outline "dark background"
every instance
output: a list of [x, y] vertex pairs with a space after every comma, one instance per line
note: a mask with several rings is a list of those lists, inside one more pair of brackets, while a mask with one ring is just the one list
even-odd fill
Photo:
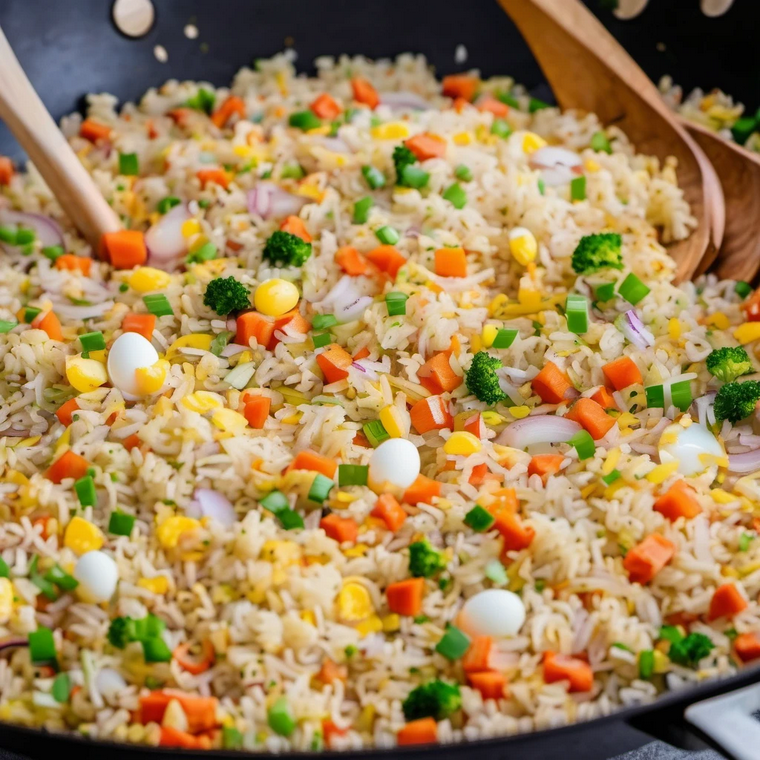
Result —
[[[206, 79], [218, 85], [228, 83], [235, 71], [255, 58], [269, 56], [291, 43], [299, 53], [298, 68], [308, 69], [317, 54], [362, 53], [374, 58], [409, 51], [423, 52], [442, 74], [477, 66], [485, 75], [509, 73], [532, 89], [541, 84], [541, 74], [508, 18], [494, 0], [156, 0], [157, 21], [150, 33], [139, 41], [120, 36], [110, 21], [111, 0], [0, 0], [0, 23], [40, 95], [56, 118], [80, 106], [83, 93], [109, 91], [124, 99], [135, 99], [148, 87], [172, 78]], [[604, 6], [605, 0], [585, 0], [655, 81], [666, 72], [685, 87], [722, 88], [745, 102], [752, 113], [760, 103], [760, 69], [757, 63], [757, 0], [735, 0], [734, 7], [723, 17], [708, 20], [699, 10], [699, 0], [650, 0], [649, 7], [635, 21], [618, 21]], [[4, 127], [0, 124], [0, 153], [20, 153]], [[454, 50], [460, 42], [468, 48], [469, 60], [460, 66], [454, 63]], [[188, 40], [182, 27], [192, 19], [200, 29], [198, 40]], [[162, 44], [169, 53], [168, 63], [160, 64], [152, 53], [155, 44]]]

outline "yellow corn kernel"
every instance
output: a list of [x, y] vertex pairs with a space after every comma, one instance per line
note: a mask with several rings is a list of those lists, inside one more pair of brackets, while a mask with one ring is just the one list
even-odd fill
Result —
[[672, 340], [676, 340], [680, 337], [681, 333], [681, 324], [679, 319], [674, 317], [669, 320], [668, 325], [668, 330], [669, 336]]
[[171, 281], [170, 275], [163, 271], [152, 267], [143, 266], [138, 268], [131, 273], [128, 279], [128, 283], [130, 287], [140, 293], [147, 293], [152, 291], [161, 290], [167, 287]]
[[498, 333], [498, 328], [494, 325], [488, 324], [483, 327], [481, 334], [481, 341], [484, 348], [490, 348], [495, 340]]
[[330, 125], [327, 124], [307, 130], [305, 134], [310, 135], [321, 135], [325, 136], [329, 135], [332, 129]]
[[200, 222], [196, 219], [190, 219], [185, 221], [182, 225], [181, 230], [182, 234], [185, 238], [189, 238], [201, 232], [201, 227]]
[[408, 431], [403, 419], [402, 414], [398, 407], [390, 405], [383, 408], [379, 414], [379, 418], [391, 438], [401, 438], [405, 437]]
[[380, 618], [376, 615], [372, 615], [371, 617], [355, 626], [356, 630], [362, 638], [372, 633], [377, 633], [383, 630], [383, 624]]
[[536, 134], [528, 131], [523, 138], [522, 148], [524, 153], [531, 154], [548, 144], [543, 138]]
[[[297, 187], [296, 194], [301, 196], [310, 198], [319, 203], [324, 199], [325, 194], [316, 184], [309, 182], [304, 182]], [[338, 154], [332, 154], [337, 156], [336, 163], [340, 163], [339, 159], [344, 158]]]
[[530, 414], [530, 407], [523, 405], [518, 406], [514, 406], [509, 408], [511, 415], [516, 419], [522, 419], [526, 417]]
[[99, 361], [92, 359], [85, 359], [81, 355], [66, 357], [66, 376], [69, 383], [78, 391], [82, 393], [86, 393], [94, 390], [107, 382], [108, 378], [107, 372], [105, 366]]
[[160, 391], [163, 386], [166, 379], [169, 365], [166, 360], [159, 360], [151, 366], [137, 368], [135, 371], [136, 384], [138, 393], [142, 395], [152, 395]]
[[255, 308], [265, 316], [279, 317], [295, 308], [299, 300], [299, 292], [294, 284], [281, 278], [273, 278], [262, 283], [256, 288], [254, 299]]
[[521, 286], [518, 291], [518, 299], [522, 307], [535, 311], [538, 311], [541, 307], [541, 293], [535, 290], [526, 288]]
[[452, 139], [455, 144], [459, 146], [465, 146], [471, 144], [473, 140], [472, 133], [464, 131], [455, 134]]
[[657, 674], [662, 674], [667, 673], [670, 669], [670, 661], [666, 654], [656, 648], [654, 651], [654, 667], [653, 672]]
[[740, 344], [744, 345], [760, 339], [760, 322], [748, 322], [742, 324], [734, 330], [733, 335]]
[[168, 518], [159, 525], [156, 531], [156, 535], [161, 545], [165, 548], [171, 549], [176, 548], [182, 534], [197, 530], [200, 526], [200, 522], [196, 519], [185, 516], [177, 515]]
[[355, 558], [360, 557], [365, 555], [369, 548], [367, 544], [359, 543], [343, 551], [344, 556], [348, 558]]
[[400, 616], [394, 612], [383, 617], [382, 620], [383, 632], [394, 632], [400, 630]]
[[482, 346], [482, 342], [480, 336], [474, 334], [471, 338], [471, 349], [472, 353], [477, 353], [481, 350]]
[[601, 168], [599, 163], [593, 159], [586, 159], [585, 163], [584, 161], [585, 169], [589, 172], [598, 172]]
[[301, 548], [298, 544], [292, 541], [267, 540], [263, 545], [260, 552], [260, 558], [264, 561], [280, 564], [282, 566], [288, 566], [299, 563], [302, 553]]
[[729, 493], [722, 489], [715, 488], [710, 491], [710, 494], [715, 502], [721, 504], [726, 504], [731, 503], [737, 500], [737, 497]]
[[389, 140], [393, 139], [395, 140], [407, 138], [409, 135], [409, 130], [406, 124], [402, 122], [390, 122], [373, 127], [371, 131], [372, 137], [376, 139]]
[[316, 627], [316, 617], [314, 613], [310, 610], [303, 610], [300, 614], [301, 619], [305, 622], [314, 627]]
[[250, 158], [254, 151], [254, 149], [251, 145], [237, 145], [233, 147], [233, 153], [237, 156], [243, 158]]
[[369, 593], [363, 585], [355, 582], [348, 582], [343, 587], [339, 593], [337, 599], [340, 618], [347, 622], [356, 622], [365, 620], [375, 612]]
[[69, 523], [66, 528], [64, 536], [64, 545], [78, 555], [97, 550], [101, 548], [104, 542], [103, 535], [96, 525], [76, 515]]
[[640, 422], [638, 418], [634, 415], [628, 412], [624, 412], [619, 416], [617, 420], [619, 428], [639, 426]]
[[725, 577], [738, 578], [739, 574], [738, 570], [732, 567], [724, 564], [721, 568], [721, 575]]
[[355, 721], [354, 725], [357, 731], [368, 733], [372, 733], [375, 719], [376, 709], [374, 705], [370, 703], [364, 706]]
[[221, 409], [225, 406], [222, 398], [217, 394], [207, 391], [197, 391], [181, 399], [182, 405], [188, 410], [203, 414], [213, 410]]
[[708, 316], [705, 324], [712, 325], [721, 330], [727, 330], [730, 325], [730, 321], [726, 314], [719, 311]]
[[537, 242], [535, 237], [529, 229], [522, 227], [517, 227], [510, 231], [509, 238], [510, 251], [514, 259], [523, 266], [527, 266], [531, 262], [535, 260], [537, 253]]
[[602, 475], [609, 475], [615, 468], [620, 460], [621, 452], [619, 448], [615, 448], [610, 450], [602, 466]]
[[230, 433], [234, 435], [238, 435], [242, 433], [247, 426], [247, 422], [244, 416], [233, 410], [224, 408], [214, 411], [211, 417], [212, 423], [225, 433]]
[[482, 445], [479, 439], [471, 433], [464, 431], [454, 432], [453, 434], [448, 438], [443, 447], [446, 454], [451, 455], [455, 455], [468, 456], [478, 452], [482, 449]]
[[0, 624], [5, 624], [9, 621], [14, 609], [14, 590], [12, 582], [8, 578], [0, 577]]
[[485, 424], [492, 426], [498, 425], [504, 422], [505, 418], [501, 415], [495, 412], [491, 411], [482, 412], [481, 416]]
[[648, 481], [656, 485], [663, 483], [666, 479], [675, 473], [678, 469], [680, 461], [676, 460], [663, 464], [657, 465], [645, 476]]
[[212, 335], [200, 333], [183, 336], [177, 339], [172, 343], [167, 352], [167, 357], [171, 358], [171, 356], [183, 348], [191, 348], [209, 351], [214, 337]]
[[156, 594], [166, 594], [169, 589], [169, 582], [166, 576], [157, 576], [151, 578], [143, 577], [138, 580], [137, 585]]

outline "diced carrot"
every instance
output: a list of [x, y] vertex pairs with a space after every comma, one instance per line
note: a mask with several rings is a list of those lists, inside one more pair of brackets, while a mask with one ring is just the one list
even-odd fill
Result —
[[393, 245], [383, 245], [374, 249], [366, 254], [366, 258], [382, 271], [385, 272], [395, 279], [399, 269], [408, 261]]
[[463, 247], [450, 247], [435, 250], [435, 271], [437, 275], [445, 277], [467, 277], [466, 255]]
[[122, 330], [125, 332], [134, 332], [143, 336], [146, 340], [150, 341], [154, 332], [156, 323], [156, 316], [149, 313], [144, 314], [128, 313], [124, 318], [122, 322]]
[[423, 475], [418, 475], [414, 482], [404, 493], [402, 498], [402, 502], [415, 506], [420, 503], [424, 503], [431, 504], [433, 498], [440, 496], [441, 490], [441, 483], [431, 479]]
[[699, 619], [699, 616], [695, 614], [686, 612], [682, 610], [668, 615], [664, 618], [667, 625], [679, 625], [688, 630], [691, 625]]
[[211, 749], [211, 742], [209, 738], [205, 736], [194, 736], [193, 734], [171, 727], [161, 725], [160, 730], [159, 746], [166, 747], [173, 747], [191, 749]]
[[239, 315], [236, 320], [236, 331], [235, 342], [242, 345], [249, 346], [251, 339], [255, 338], [258, 345], [265, 347], [269, 345], [273, 337], [275, 328], [274, 322], [255, 311], [249, 311]]
[[624, 356], [602, 366], [602, 370], [609, 383], [617, 390], [622, 390], [634, 384], [643, 384], [643, 378], [640, 370], [633, 360], [628, 356]]
[[341, 729], [330, 719], [326, 719], [322, 721], [322, 727], [323, 737], [326, 747], [331, 748], [331, 742], [334, 737], [340, 737], [346, 735], [349, 729]]
[[246, 118], [246, 109], [244, 101], [239, 97], [234, 95], [230, 95], [211, 116], [212, 122], [220, 129], [226, 126], [230, 119], [236, 114], [241, 120]]
[[[476, 486], [482, 485], [489, 476], [489, 475], [494, 479], [498, 479], [498, 476], [489, 474], [489, 470], [488, 467], [485, 463], [481, 463], [474, 466], [468, 481], [469, 484]], [[455, 464], [452, 461], [451, 464]]]
[[651, 581], [654, 577], [674, 556], [676, 548], [675, 544], [660, 534], [651, 534], [640, 543], [628, 551], [623, 561], [623, 565], [629, 575], [629, 579], [633, 583], [637, 582], [643, 585]]
[[587, 692], [593, 688], [594, 676], [590, 664], [582, 659], [547, 651], [544, 655], [544, 682], [549, 683], [560, 681], [569, 681], [569, 692]]
[[445, 155], [447, 145], [445, 139], [437, 135], [430, 133], [420, 133], [404, 141], [405, 146], [412, 152], [419, 161], [424, 161], [433, 158], [441, 157]]
[[747, 633], [741, 634], [734, 640], [734, 647], [737, 655], [744, 663], [760, 658], [760, 630]]
[[70, 450], [68, 450], [55, 461], [51, 464], [46, 473], [47, 479], [56, 484], [60, 484], [63, 480], [68, 478], [79, 479], [86, 475], [89, 464], [86, 459]]
[[740, 308], [746, 313], [747, 321], [760, 321], [760, 288], [753, 292], [751, 296], [743, 302]]
[[80, 136], [94, 143], [100, 140], [108, 140], [112, 132], [111, 128], [92, 119], [88, 118], [82, 122], [79, 132]]
[[654, 502], [654, 509], [672, 521], [682, 517], [690, 519], [700, 514], [702, 510], [694, 491], [684, 480], [678, 480]]
[[437, 742], [437, 724], [433, 717], [428, 717], [409, 722], [397, 732], [397, 742], [398, 746], [406, 746], [415, 745], [432, 744]]
[[415, 577], [389, 584], [386, 589], [386, 595], [389, 608], [391, 612], [407, 616], [414, 616], [418, 615], [421, 609], [424, 590], [424, 579]]
[[300, 238], [305, 242], [310, 243], [313, 239], [307, 230], [305, 224], [301, 218], [297, 216], [291, 215], [284, 219], [280, 226], [280, 230], [287, 232]]
[[76, 398], [71, 398], [59, 407], [55, 414], [60, 422], [67, 427], [73, 423], [72, 415], [80, 409]]
[[359, 361], [370, 356], [370, 352], [368, 347], [364, 346], [355, 353], [352, 358], [354, 362]]
[[337, 382], [348, 377], [348, 368], [352, 363], [352, 356], [337, 344], [330, 344], [323, 353], [317, 355], [316, 360], [328, 384]]
[[386, 493], [380, 495], [373, 509], [370, 514], [383, 520], [390, 531], [395, 532], [402, 526], [406, 519], [407, 515], [403, 508], [392, 494]]
[[329, 658], [325, 658], [322, 664], [321, 668], [316, 677], [320, 681], [325, 685], [330, 684], [337, 680], [346, 681], [348, 677], [348, 670], [346, 666], [337, 664]]
[[176, 647], [172, 654], [172, 656], [184, 670], [194, 675], [197, 675], [208, 670], [214, 665], [215, 659], [215, 651], [210, 639], [206, 639], [201, 643], [202, 655], [199, 657], [191, 655], [192, 642], [187, 642], [183, 643]]
[[419, 434], [423, 434], [431, 430], [452, 429], [454, 425], [454, 421], [449, 409], [449, 403], [440, 396], [431, 396], [416, 402], [410, 411], [412, 425]]
[[572, 406], [565, 416], [570, 419], [579, 423], [591, 436], [595, 440], [602, 438], [616, 423], [615, 419], [606, 413], [602, 407], [595, 401], [590, 398], [579, 398]]
[[468, 680], [471, 687], [480, 691], [481, 695], [483, 699], [500, 699], [505, 696], [506, 678], [502, 673], [493, 670], [468, 674]]
[[491, 514], [495, 516], [505, 511], [513, 515], [517, 514], [519, 507], [519, 502], [514, 488], [501, 488], [492, 493], [493, 500], [488, 504], [487, 509]]
[[439, 394], [453, 391], [462, 384], [464, 378], [455, 373], [450, 364], [450, 354], [447, 350], [436, 354], [424, 363], [417, 373], [421, 385], [434, 394]]
[[443, 95], [453, 98], [462, 98], [468, 102], [472, 102], [480, 87], [480, 80], [476, 77], [462, 74], [445, 76], [442, 81]]
[[618, 408], [614, 398], [608, 389], [602, 386], [591, 396], [591, 399], [601, 406], [604, 410], [614, 409]]
[[40, 318], [33, 321], [32, 326], [46, 332], [51, 340], [63, 341], [63, 335], [60, 321], [54, 312], [49, 311]]
[[358, 526], [355, 520], [351, 518], [343, 518], [335, 513], [331, 513], [320, 520], [320, 527], [325, 531], [326, 535], [341, 544], [345, 542], [355, 543], [358, 536]]
[[458, 97], [453, 100], [452, 107], [456, 112], [461, 114], [465, 109], [467, 107], [473, 105], [464, 98]]
[[332, 120], [337, 118], [342, 112], [341, 106], [328, 93], [322, 93], [310, 104], [310, 108], [315, 115], [322, 119], [328, 119]]
[[13, 163], [10, 158], [4, 156], [0, 156], [0, 186], [5, 186], [9, 185], [15, 173]]
[[547, 454], [533, 456], [528, 466], [528, 475], [539, 474], [545, 485], [550, 475], [555, 474], [561, 470], [565, 459], [564, 455]]
[[565, 400], [565, 394], [573, 387], [569, 378], [566, 373], [559, 369], [557, 365], [550, 361], [548, 361], [532, 381], [532, 387], [534, 391], [544, 402], [557, 404]]
[[150, 722], [161, 723], [168, 704], [173, 700], [177, 700], [180, 704], [188, 721], [188, 732], [195, 733], [211, 730], [218, 725], [216, 714], [218, 701], [216, 697], [204, 697], [187, 694], [181, 691], [167, 690], [154, 690], [147, 695], [140, 697], [140, 720], [144, 725]]
[[203, 169], [196, 172], [196, 176], [200, 181], [202, 189], [209, 183], [217, 184], [227, 190], [230, 180], [229, 176], [225, 170], [220, 168], [210, 168], [208, 169]]
[[732, 618], [740, 613], [748, 607], [748, 603], [741, 593], [737, 586], [731, 583], [726, 583], [717, 588], [712, 597], [710, 604], [708, 616], [708, 620], [712, 621], [723, 617]]
[[480, 412], [476, 412], [464, 421], [463, 430], [470, 433], [481, 440], [484, 437], [486, 432], [486, 427]]
[[472, 637], [470, 645], [462, 659], [462, 667], [466, 673], [484, 672], [490, 669], [489, 663], [493, 645], [493, 640], [491, 636], [487, 635], [477, 635]]
[[370, 443], [366, 436], [362, 431], [358, 431], [352, 440], [353, 445], [359, 446], [365, 448], [372, 448]]
[[495, 516], [495, 521], [492, 527], [499, 532], [503, 539], [503, 553], [511, 551], [520, 551], [530, 546], [535, 536], [535, 530], [531, 527], [523, 524], [518, 515], [507, 510], [501, 510]]
[[123, 444], [125, 448], [129, 451], [142, 445], [142, 441], [137, 433], [131, 435], [124, 439]]
[[482, 112], [489, 112], [499, 119], [507, 116], [509, 112], [509, 106], [489, 94], [486, 94], [480, 98], [476, 104], [477, 108]]
[[[310, 323], [302, 316], [297, 306], [296, 308], [274, 319], [274, 332], [283, 331], [287, 330], [292, 333], [298, 333], [304, 335], [308, 333], [311, 327]], [[266, 348], [273, 350], [280, 341], [274, 334]]]
[[369, 263], [366, 257], [357, 251], [357, 249], [351, 246], [343, 246], [337, 250], [335, 257], [335, 261], [343, 270], [347, 274], [353, 276], [359, 276], [365, 274], [369, 267]]
[[103, 235], [103, 246], [113, 267], [117, 269], [129, 269], [144, 264], [147, 259], [147, 250], [143, 233], [136, 230], [122, 230], [114, 232], [108, 232]]
[[65, 254], [58, 257], [55, 262], [55, 265], [58, 270], [79, 271], [86, 276], [90, 275], [92, 260], [90, 257], [78, 256], [71, 254]]
[[328, 478], [333, 479], [338, 466], [336, 462], [332, 459], [319, 454], [310, 450], [305, 450], [298, 453], [291, 464], [289, 466], [288, 470], [305, 470], [317, 472], [322, 474]]
[[243, 415], [252, 429], [262, 429], [269, 415], [271, 404], [271, 398], [267, 396], [258, 395], [256, 396], [248, 396], [244, 402]]
[[365, 79], [356, 77], [351, 79], [351, 83], [354, 99], [358, 102], [367, 105], [372, 109], [376, 108], [380, 101], [378, 93], [372, 84]]

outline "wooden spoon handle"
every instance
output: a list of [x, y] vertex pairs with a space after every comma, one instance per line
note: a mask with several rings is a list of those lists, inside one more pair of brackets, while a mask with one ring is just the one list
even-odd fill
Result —
[[103, 233], [119, 230], [122, 226], [118, 217], [108, 204], [58, 128], [26, 76], [1, 29], [0, 30], [0, 116], [25, 150], [65, 212], [97, 253]]

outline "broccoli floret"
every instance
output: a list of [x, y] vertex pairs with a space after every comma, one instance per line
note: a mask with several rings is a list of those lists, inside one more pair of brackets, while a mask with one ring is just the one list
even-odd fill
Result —
[[606, 268], [623, 269], [621, 250], [622, 242], [621, 235], [616, 233], [599, 233], [582, 237], [572, 255], [572, 267], [575, 272], [581, 274], [589, 274]]
[[435, 680], [412, 690], [402, 705], [405, 718], [410, 721], [428, 717], [432, 717], [436, 720], [443, 720], [461, 707], [461, 695], [458, 685], [451, 685], [439, 680]]
[[474, 394], [479, 400], [492, 406], [506, 399], [507, 395], [501, 389], [496, 371], [503, 366], [499, 359], [490, 355], [485, 351], [481, 351], [474, 355], [470, 368], [466, 372], [466, 386], [470, 393]]
[[712, 351], [706, 358], [706, 367], [711, 374], [720, 380], [727, 383], [733, 382], [738, 377], [752, 372], [754, 368], [746, 351], [743, 347], [724, 347]]
[[430, 578], [445, 569], [447, 563], [445, 557], [439, 552], [431, 547], [427, 540], [412, 543], [409, 547], [410, 552], [409, 569], [412, 576]]
[[734, 382], [724, 385], [719, 389], [714, 401], [714, 410], [716, 418], [719, 422], [727, 420], [735, 424], [751, 415], [760, 397], [760, 382], [748, 380], [744, 382]]
[[668, 655], [671, 661], [675, 662], [682, 665], [696, 667], [701, 660], [710, 654], [715, 645], [706, 635], [699, 633], [692, 633], [679, 640], [672, 643]]
[[416, 163], [417, 159], [410, 149], [402, 144], [395, 147], [392, 157], [394, 163], [396, 175], [396, 185], [404, 186], [403, 175], [403, 171], [406, 167]]
[[250, 307], [250, 294], [248, 288], [233, 277], [217, 278], [210, 281], [204, 295], [204, 304], [220, 315], [225, 316], [231, 312], [243, 310]]
[[273, 233], [266, 243], [262, 256], [277, 266], [302, 266], [312, 253], [312, 245], [296, 235], [287, 232], [279, 229]]
[[130, 642], [134, 641], [135, 629], [134, 625], [135, 621], [128, 617], [118, 617], [111, 621], [107, 636], [108, 640], [115, 648], [124, 649]]

